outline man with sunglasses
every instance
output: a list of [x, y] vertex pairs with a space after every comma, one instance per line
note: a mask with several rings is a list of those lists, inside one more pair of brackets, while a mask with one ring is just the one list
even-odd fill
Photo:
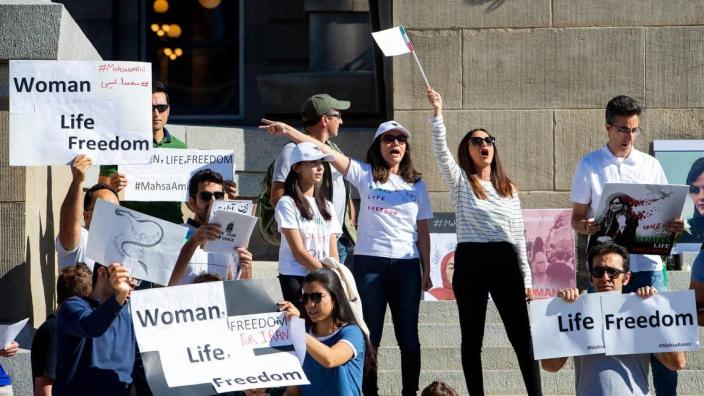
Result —
[[[341, 153], [340, 148], [330, 140], [338, 136], [339, 128], [343, 123], [341, 111], [349, 109], [350, 102], [336, 99], [327, 94], [317, 94], [310, 97], [305, 103], [301, 113], [303, 126], [306, 133]], [[347, 256], [351, 254], [357, 239], [355, 224], [355, 214], [350, 195], [351, 187], [342, 174], [328, 164], [324, 163], [325, 171], [322, 183], [322, 188], [326, 198], [332, 202], [342, 226], [343, 234], [338, 238], [337, 245], [340, 262], [344, 264]], [[271, 207], [275, 208], [278, 201], [284, 194], [284, 183], [290, 170], [290, 155], [296, 145], [292, 142], [283, 147], [275, 162], [271, 188], [270, 201]]]
[[188, 208], [194, 213], [194, 217], [188, 219], [184, 226], [188, 228], [187, 241], [182, 248], [171, 276], [169, 285], [191, 284], [198, 275], [203, 273], [216, 274], [223, 280], [242, 279], [252, 279], [252, 254], [245, 248], [239, 248], [231, 254], [206, 252], [201, 248], [207, 241], [216, 239], [221, 234], [220, 225], [216, 223], [207, 224], [210, 205], [213, 200], [221, 200], [225, 198], [224, 181], [220, 173], [207, 169], [195, 173], [189, 181], [189, 198], [187, 204]]
[[[625, 395], [649, 395], [648, 374], [650, 354], [614, 355], [597, 354], [574, 357], [576, 396]], [[594, 292], [622, 291], [631, 280], [629, 261], [629, 255], [626, 249], [613, 243], [607, 243], [594, 246], [589, 253], [591, 284]], [[663, 352], [651, 355], [663, 365], [672, 371], [684, 369], [686, 363], [685, 352]], [[568, 357], [541, 360], [541, 365], [546, 371], [557, 372], [564, 366]], [[558, 296], [571, 303], [579, 298], [579, 289], [564, 289], [559, 291]], [[650, 286], [642, 286], [634, 291], [644, 299], [656, 294], [656, 289]]]
[[[605, 183], [669, 184], [660, 163], [653, 157], [634, 148], [634, 143], [641, 130], [639, 124], [642, 111], [641, 105], [634, 99], [628, 96], [622, 95], [613, 98], [608, 102], [605, 112], [607, 139], [607, 144], [601, 148], [584, 156], [577, 165], [572, 185], [571, 198], [573, 205], [571, 224], [576, 232], [590, 236], [595, 234], [600, 230], [600, 226], [594, 219]], [[643, 286], [651, 286], [660, 291], [666, 291], [661, 257], [654, 255], [635, 255], [631, 256], [632, 274], [624, 292], [632, 292]], [[652, 358], [655, 392], [660, 395], [676, 395], [677, 373], [668, 370], [660, 364], [658, 360]], [[684, 219], [674, 219], [665, 225], [668, 231], [679, 234], [684, 230]]]

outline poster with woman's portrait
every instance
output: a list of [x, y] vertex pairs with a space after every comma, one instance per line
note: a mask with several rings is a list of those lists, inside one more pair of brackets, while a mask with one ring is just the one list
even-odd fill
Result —
[[526, 249], [532, 274], [534, 298], [548, 298], [556, 296], [559, 289], [576, 287], [576, 267], [574, 234], [570, 224], [572, 209], [523, 209], [523, 215], [525, 227]]
[[618, 183], [606, 183], [602, 192], [595, 219], [600, 226], [600, 230], [589, 238], [589, 248], [599, 243], [613, 242], [626, 247], [630, 253], [640, 254], [669, 255], [676, 235], [666, 229], [665, 224], [680, 217], [688, 189], [685, 185], [630, 184]]
[[655, 140], [653, 144], [655, 156], [663, 167], [669, 183], [687, 185], [689, 189], [682, 213], [682, 217], [689, 223], [689, 232], [683, 233], [677, 241], [672, 251], [673, 254], [688, 251], [699, 251], [704, 241], [704, 140], [675, 140], [671, 141]]
[[424, 293], [424, 300], [454, 300], [455, 298], [452, 286], [452, 280], [454, 272], [454, 257], [457, 240], [456, 236], [455, 217], [454, 213], [435, 213], [434, 218], [429, 220], [429, 227], [431, 243], [430, 260], [430, 273], [433, 286], [430, 290]]

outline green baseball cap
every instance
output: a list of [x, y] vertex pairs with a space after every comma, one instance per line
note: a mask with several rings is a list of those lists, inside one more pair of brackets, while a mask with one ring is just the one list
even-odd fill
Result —
[[301, 114], [303, 121], [308, 121], [320, 116], [334, 109], [339, 110], [348, 110], [351, 104], [350, 102], [336, 99], [327, 94], [316, 94], [307, 99], [303, 107]]

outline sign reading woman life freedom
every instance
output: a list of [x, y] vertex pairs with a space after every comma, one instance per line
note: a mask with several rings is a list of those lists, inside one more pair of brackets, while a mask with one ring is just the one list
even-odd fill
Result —
[[84, 61], [35, 61], [11, 60], [9, 77], [10, 111], [10, 165], [19, 166], [68, 164], [77, 154], [87, 154], [95, 164], [142, 164], [148, 162], [152, 144], [151, 117], [151, 64], [138, 62]]

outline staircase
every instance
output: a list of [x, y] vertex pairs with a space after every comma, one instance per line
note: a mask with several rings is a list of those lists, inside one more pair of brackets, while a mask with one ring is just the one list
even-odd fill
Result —
[[[462, 395], [467, 395], [460, 355], [460, 333], [456, 302], [423, 301], [420, 306], [419, 319], [419, 333], [422, 351], [421, 375], [419, 385], [421, 389], [437, 379], [443, 381], [451, 386]], [[482, 358], [484, 371], [484, 384], [486, 395], [522, 395], [526, 394], [516, 358], [508, 340], [501, 319], [492, 301], [488, 303]], [[387, 396], [400, 395], [402, 387], [400, 354], [395, 339], [390, 314], [387, 309], [386, 322], [378, 357], [379, 379], [380, 394]], [[678, 395], [704, 395], [704, 351], [687, 354], [687, 368], [679, 372]], [[574, 374], [572, 358], [558, 374], [541, 371], [542, 387], [545, 395], [574, 395]], [[690, 272], [673, 271], [668, 273], [668, 285], [670, 290], [688, 290]], [[255, 278], [272, 278], [276, 276], [276, 262], [256, 262], [254, 266]], [[651, 395], [654, 392], [651, 379]], [[704, 336], [700, 336], [700, 343], [704, 340]]]

